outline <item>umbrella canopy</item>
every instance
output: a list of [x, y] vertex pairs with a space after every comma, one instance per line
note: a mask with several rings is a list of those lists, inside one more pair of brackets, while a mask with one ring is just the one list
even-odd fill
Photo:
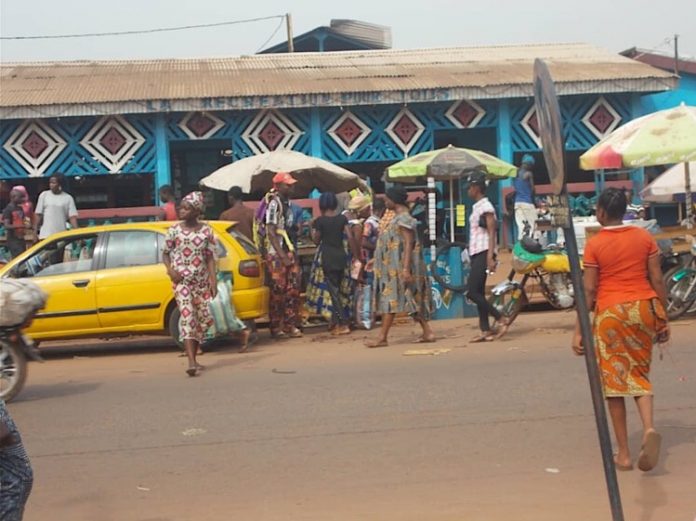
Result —
[[482, 171], [493, 177], [515, 177], [517, 170], [515, 166], [486, 153], [481, 151], [449, 146], [445, 148], [421, 153], [403, 160], [387, 168], [387, 177], [389, 181], [405, 182], [412, 181], [419, 177], [432, 177], [440, 181], [461, 179], [473, 171]]
[[[666, 203], [685, 200], [686, 185], [685, 180], [685, 164], [681, 163], [669, 169], [663, 173], [641, 191], [641, 197], [644, 201]], [[692, 187], [696, 186], [696, 161], [689, 162], [690, 178], [690, 183]], [[694, 194], [691, 198], [694, 199]]]
[[696, 107], [682, 106], [671, 109], [660, 111], [634, 120], [619, 128], [603, 139], [580, 157], [581, 169], [588, 170], [623, 168], [632, 168], [679, 163], [696, 160]]
[[365, 183], [355, 174], [343, 168], [321, 159], [313, 157], [291, 150], [278, 150], [245, 158], [220, 168], [200, 181], [200, 185], [206, 187], [217, 190], [227, 191], [233, 186], [239, 186], [246, 193], [269, 190], [272, 186], [272, 179], [276, 172], [282, 171], [291, 173], [298, 181], [295, 185], [295, 195], [300, 197], [308, 194], [315, 188], [323, 192], [330, 192], [339, 193], [366, 187]]

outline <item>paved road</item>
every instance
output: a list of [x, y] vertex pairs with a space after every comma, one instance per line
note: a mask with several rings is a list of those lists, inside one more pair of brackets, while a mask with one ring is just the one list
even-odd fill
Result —
[[[452, 350], [438, 356], [403, 356], [415, 331], [410, 325], [397, 328], [391, 347], [372, 351], [361, 347], [362, 333], [338, 341], [323, 334], [288, 343], [262, 345], [246, 355], [232, 350], [206, 354], [201, 360], [209, 366], [202, 377], [191, 380], [184, 375], [185, 361], [164, 345], [142, 350], [88, 351], [73, 359], [68, 351], [42, 365], [32, 365], [28, 388], [10, 408], [23, 432], [35, 467], [36, 483], [26, 517], [28, 521], [299, 520], [340, 520], [487, 521], [610, 520], [583, 361], [568, 352], [572, 314], [554, 312], [523, 315], [509, 337], [498, 343], [466, 345], [473, 332], [471, 320], [436, 323], [436, 330], [446, 339], [433, 346]], [[696, 515], [696, 353], [694, 320], [676, 324], [671, 356], [653, 366], [657, 394], [657, 423], [665, 438], [664, 456], [655, 472], [619, 474], [627, 521], [693, 520]], [[638, 417], [633, 409], [629, 418], [633, 448], [640, 443]]]

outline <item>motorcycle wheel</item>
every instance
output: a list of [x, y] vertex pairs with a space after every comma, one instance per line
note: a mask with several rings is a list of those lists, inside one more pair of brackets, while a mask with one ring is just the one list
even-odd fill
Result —
[[[511, 288], [499, 295], [492, 295], [488, 300], [493, 307], [500, 311], [502, 315], [508, 318], [510, 324], [512, 324], [519, 314], [526, 303], [526, 296], [523, 290], [515, 288]], [[521, 291], [520, 295], [516, 297], [514, 295], [516, 291]]]
[[687, 294], [696, 276], [696, 272], [691, 274], [672, 284], [667, 296], [667, 315], [670, 320], [674, 320], [680, 317], [688, 311], [693, 306], [696, 301], [696, 294], [693, 294], [696, 290], [692, 290], [692, 294]]
[[6, 402], [10, 401], [17, 396], [24, 386], [27, 376], [27, 361], [25, 356], [19, 348], [3, 341], [0, 345], [0, 398]]

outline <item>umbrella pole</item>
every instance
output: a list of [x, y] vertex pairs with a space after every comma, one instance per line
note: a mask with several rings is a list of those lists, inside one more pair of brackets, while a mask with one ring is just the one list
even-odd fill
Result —
[[454, 232], [455, 227], [454, 220], [455, 215], [454, 208], [454, 202], [453, 185], [454, 183], [452, 179], [450, 179], [450, 191], [449, 189], [450, 195], [450, 242], [455, 242], [455, 230]]
[[685, 164], [685, 196], [686, 210], [687, 228], [690, 229], [693, 227], [693, 218], [692, 220], [693, 205], [691, 188], [690, 173], [690, 165], [688, 161]]

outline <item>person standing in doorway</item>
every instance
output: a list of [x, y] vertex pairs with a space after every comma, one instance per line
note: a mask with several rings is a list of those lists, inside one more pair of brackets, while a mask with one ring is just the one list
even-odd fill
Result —
[[[637, 461], [640, 471], [651, 471], [658, 462], [661, 438], [653, 426], [653, 394], [650, 373], [653, 344], [668, 342], [670, 333], [666, 312], [667, 293], [661, 271], [659, 249], [654, 239], [648, 231], [640, 227], [622, 224], [627, 205], [626, 195], [620, 189], [608, 188], [601, 193], [597, 203], [597, 218], [603, 229], [587, 241], [584, 252], [584, 288], [589, 308], [594, 308], [593, 336], [603, 389], [613, 426], [617, 451], [613, 459], [617, 469], [627, 471], [633, 468], [628, 442], [627, 423], [625, 398], [632, 397], [636, 403], [643, 427], [642, 447]], [[584, 351], [581, 330], [577, 323], [572, 345], [575, 354], [582, 355]]]
[[265, 229], [265, 252], [271, 279], [270, 326], [272, 336], [278, 339], [290, 337], [295, 338], [304, 336], [299, 328], [301, 318], [300, 311], [300, 291], [301, 269], [294, 245], [287, 231], [293, 224], [293, 217], [290, 207], [290, 196], [294, 185], [297, 181], [288, 172], [278, 172], [273, 178], [274, 188], [264, 197], [267, 205], [263, 218]]
[[67, 193], [63, 191], [64, 177], [58, 173], [49, 177], [49, 190], [42, 192], [39, 196], [35, 212], [34, 221], [34, 230], [39, 240], [46, 238], [55, 233], [61, 232], [67, 229], [66, 224], [68, 220], [72, 229], [78, 228], [77, 218], [78, 214], [73, 197]]
[[[469, 252], [471, 263], [467, 297], [477, 305], [480, 333], [471, 342], [480, 342], [491, 341], [504, 335], [510, 325], [507, 318], [502, 316], [498, 310], [487, 301], [485, 294], [485, 287], [488, 274], [496, 271], [496, 241], [497, 221], [494, 207], [486, 196], [486, 185], [485, 174], [476, 171], [469, 177], [467, 194], [469, 198], [475, 201], [469, 220]], [[495, 318], [499, 326], [497, 333], [490, 327], [489, 314]]]
[[13, 259], [26, 250], [26, 243], [25, 236], [27, 229], [23, 204], [24, 196], [20, 190], [13, 188], [10, 193], [10, 202], [5, 208], [2, 213], [3, 223], [6, 230], [6, 244]]
[[534, 201], [534, 181], [532, 169], [535, 163], [534, 157], [529, 154], [525, 154], [522, 159], [522, 162], [513, 183], [515, 191], [514, 213], [517, 226], [517, 237], [519, 241], [526, 234], [533, 238], [537, 217]]
[[196, 360], [196, 354], [213, 322], [209, 307], [210, 300], [215, 298], [217, 294], [215, 247], [214, 233], [209, 225], [198, 221], [204, 209], [204, 200], [202, 192], [192, 192], [183, 199], [179, 213], [182, 221], [170, 226], [166, 239], [163, 254], [163, 261], [174, 288], [175, 297], [180, 314], [179, 327], [179, 334], [187, 355], [189, 364], [186, 371], [189, 376], [196, 376], [199, 370], [203, 368]]
[[235, 229], [253, 242], [253, 229], [254, 211], [243, 203], [243, 193], [241, 187], [237, 186], [232, 186], [228, 192], [228, 198], [229, 208], [220, 214], [219, 220], [226, 221], [234, 221], [237, 223]]
[[161, 220], [168, 221], [175, 221], [179, 218], [177, 210], [175, 195], [174, 191], [171, 185], [163, 185], [159, 191], [159, 196], [162, 203], [161, 209], [162, 211]]

